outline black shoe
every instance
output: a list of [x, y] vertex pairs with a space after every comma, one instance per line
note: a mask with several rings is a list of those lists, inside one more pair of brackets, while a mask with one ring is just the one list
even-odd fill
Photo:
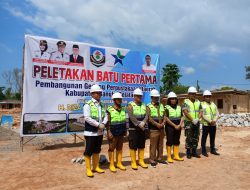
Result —
[[191, 159], [192, 158], [190, 149], [187, 149], [186, 153], [186, 157], [189, 159]]
[[157, 162], [161, 164], [169, 164], [164, 160], [158, 160]]
[[207, 152], [203, 151], [202, 154], [203, 156], [208, 157], [208, 156]]
[[218, 156], [221, 155], [217, 152], [216, 151], [216, 150], [211, 150], [210, 153]]
[[198, 158], [200, 158], [200, 155], [197, 154], [196, 149], [193, 149], [192, 152], [192, 156]]
[[149, 164], [152, 165], [150, 166], [156, 168], [157, 162], [153, 162]]

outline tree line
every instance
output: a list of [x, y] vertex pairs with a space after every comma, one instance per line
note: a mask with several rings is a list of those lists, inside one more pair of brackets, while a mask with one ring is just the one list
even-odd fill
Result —
[[21, 100], [22, 84], [22, 70], [18, 68], [14, 68], [13, 70], [5, 71], [1, 73], [1, 78], [5, 81], [5, 85], [0, 86], [0, 100]]

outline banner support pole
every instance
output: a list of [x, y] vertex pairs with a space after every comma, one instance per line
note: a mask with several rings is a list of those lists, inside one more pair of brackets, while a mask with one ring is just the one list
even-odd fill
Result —
[[70, 134], [74, 137], [74, 144], [76, 144], [77, 140], [77, 138], [83, 141], [84, 142], [86, 140], [75, 133], [74, 134]]
[[76, 144], [76, 134], [74, 134], [74, 144]]
[[25, 142], [24, 141], [24, 137], [21, 137], [20, 144], [22, 152], [23, 152], [23, 149], [24, 145], [31, 141], [35, 138], [37, 137], [35, 136], [32, 137]]

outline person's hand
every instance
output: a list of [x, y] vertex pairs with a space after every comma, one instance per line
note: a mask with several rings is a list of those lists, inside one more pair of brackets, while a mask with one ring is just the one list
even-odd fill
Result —
[[141, 121], [138, 126], [140, 127], [144, 127], [145, 126], [145, 122], [143, 121]]
[[145, 124], [146, 123], [142, 121], [142, 122], [139, 123], [138, 127], [144, 131], [145, 127], [144, 129]]
[[191, 122], [195, 125], [197, 125], [199, 121], [198, 119], [195, 119]]
[[160, 123], [157, 123], [156, 126], [157, 128], [161, 129], [162, 127]]
[[178, 129], [178, 125], [174, 125], [174, 127], [177, 131]]
[[181, 129], [181, 125], [176, 125], [176, 130], [180, 130]]
[[100, 128], [98, 129], [104, 129], [105, 127], [106, 126], [102, 123], [100, 123], [98, 127]]
[[162, 128], [166, 127], [165, 126], [165, 123], [163, 123], [165, 122], [161, 123]]
[[216, 121], [212, 120], [210, 124], [213, 126], [216, 125]]
[[124, 137], [127, 137], [128, 135], [127, 131], [124, 132]]
[[145, 126], [145, 122], [141, 121], [143, 122], [140, 122], [139, 126], [144, 128]]
[[110, 130], [108, 132], [108, 137], [110, 140], [113, 139], [113, 136]]

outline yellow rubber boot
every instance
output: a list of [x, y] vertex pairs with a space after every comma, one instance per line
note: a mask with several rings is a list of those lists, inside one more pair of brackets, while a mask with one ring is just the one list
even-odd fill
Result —
[[93, 154], [92, 158], [93, 156], [93, 170], [91, 171], [99, 173], [104, 173], [104, 169], [103, 171], [99, 166], [99, 154]]
[[91, 157], [87, 156], [85, 156], [85, 161], [86, 171], [86, 175], [89, 177], [94, 177], [94, 175], [92, 171], [91, 170]]
[[145, 164], [144, 159], [144, 149], [138, 149], [139, 163], [139, 164], [141, 167], [146, 169], [147, 168], [149, 167]]
[[174, 146], [174, 160], [180, 161], [184, 161], [184, 159], [179, 156], [179, 146]]
[[110, 163], [109, 168], [111, 172], [117, 172], [114, 164], [114, 152], [109, 151], [108, 154], [109, 152], [109, 159]]
[[131, 163], [131, 165], [132, 169], [137, 170], [138, 168], [136, 161], [136, 151], [132, 149], [130, 149]]
[[121, 170], [125, 171], [127, 169], [123, 166], [122, 161], [122, 151], [116, 151], [116, 155], [117, 167], [118, 168]]
[[169, 163], [173, 163], [173, 160], [171, 156], [171, 146], [167, 146], [167, 162]]

